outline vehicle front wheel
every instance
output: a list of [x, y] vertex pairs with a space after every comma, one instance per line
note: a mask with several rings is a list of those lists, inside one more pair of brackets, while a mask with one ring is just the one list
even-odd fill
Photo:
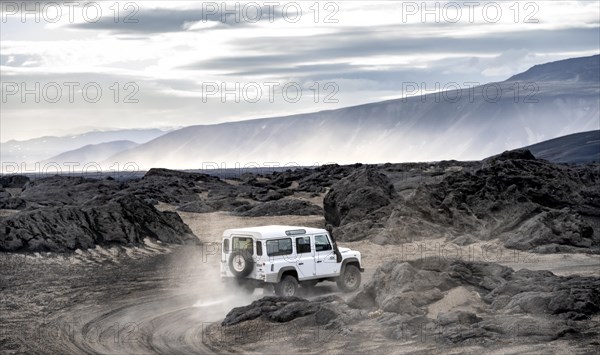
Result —
[[290, 275], [286, 275], [280, 282], [275, 285], [275, 291], [276, 295], [280, 296], [289, 297], [296, 295], [298, 288], [298, 282], [295, 277]]
[[352, 265], [346, 265], [343, 274], [339, 276], [336, 282], [338, 286], [338, 288], [344, 292], [352, 292], [358, 289], [360, 285], [361, 281], [361, 275], [359, 270], [356, 266]]

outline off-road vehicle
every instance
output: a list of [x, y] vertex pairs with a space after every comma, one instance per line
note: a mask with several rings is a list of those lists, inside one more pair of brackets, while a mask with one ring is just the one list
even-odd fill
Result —
[[335, 281], [342, 291], [349, 292], [356, 290], [360, 286], [362, 269], [360, 252], [344, 248], [338, 248], [330, 233], [325, 229], [290, 226], [266, 226], [225, 230], [223, 234], [221, 260], [221, 278], [227, 282], [234, 282], [250, 291], [258, 287], [273, 285], [276, 294], [284, 296], [294, 296], [299, 287], [312, 287], [323, 281]]

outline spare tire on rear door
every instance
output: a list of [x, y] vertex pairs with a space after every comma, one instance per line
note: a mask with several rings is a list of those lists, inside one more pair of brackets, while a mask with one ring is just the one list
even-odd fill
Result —
[[240, 278], [248, 276], [252, 272], [253, 266], [253, 262], [251, 254], [248, 251], [241, 250], [233, 252], [230, 256], [229, 261], [229, 267], [234, 276]]

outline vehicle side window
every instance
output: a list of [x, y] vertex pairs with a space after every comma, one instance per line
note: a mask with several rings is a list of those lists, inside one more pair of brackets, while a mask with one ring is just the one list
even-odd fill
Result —
[[256, 254], [257, 256], [261, 256], [263, 255], [262, 246], [262, 242], [260, 241], [256, 241]]
[[223, 242], [223, 251], [226, 253], [230, 252], [229, 251], [229, 239], [224, 239]]
[[292, 242], [291, 238], [287, 238], [283, 239], [270, 240], [266, 241], [267, 253], [268, 256], [272, 256], [287, 255], [292, 254]]
[[319, 251], [323, 251], [332, 250], [332, 247], [328, 239], [325, 235], [319, 235], [315, 236], [315, 247], [317, 252]]
[[310, 253], [311, 251], [310, 241], [310, 237], [306, 236], [308, 237], [300, 237], [296, 238], [296, 249], [298, 254], [305, 253]]

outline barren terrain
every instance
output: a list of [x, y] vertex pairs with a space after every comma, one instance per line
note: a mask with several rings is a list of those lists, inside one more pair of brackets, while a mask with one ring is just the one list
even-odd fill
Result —
[[[343, 166], [333, 165], [265, 174], [242, 174], [234, 179], [154, 168], [141, 177], [122, 182], [72, 177], [51, 177], [31, 180], [21, 177], [2, 178], [0, 221], [1, 317], [0, 347], [4, 353], [345, 353], [349, 351], [363, 353], [596, 353], [600, 345], [600, 196], [598, 164], [563, 165], [535, 159], [529, 151], [513, 151], [479, 162], [450, 162]], [[332, 282], [319, 283], [314, 289], [299, 288], [298, 298], [273, 297], [270, 289], [256, 290], [251, 295], [238, 288], [225, 288], [220, 279], [220, 240], [224, 229], [274, 224], [322, 227], [331, 223], [339, 245], [361, 251], [364, 270], [360, 290], [345, 295]]]
[[[232, 307], [248, 304], [253, 299], [258, 299], [262, 292], [258, 289], [251, 298], [238, 290], [234, 293], [224, 290], [215, 271], [218, 267], [219, 257], [211, 245], [169, 247], [149, 242], [145, 248], [99, 248], [71, 255], [46, 255], [2, 254], [2, 331], [0, 341], [3, 352], [64, 353], [204, 353], [230, 351], [279, 353], [283, 347], [290, 353], [344, 353], [349, 347], [358, 352], [436, 352], [440, 353], [465, 352], [478, 353], [483, 350], [480, 346], [441, 346], [426, 338], [408, 341], [393, 341], [378, 333], [377, 324], [370, 319], [358, 325], [358, 337], [313, 325], [314, 332], [297, 333], [298, 325], [270, 324], [266, 330], [260, 321], [254, 321], [236, 334], [217, 333], [208, 326], [218, 324]], [[488, 243], [463, 248], [465, 258], [485, 260], [484, 254], [497, 260], [500, 254], [508, 256], [502, 263], [514, 268], [545, 269], [560, 275], [584, 274], [597, 275], [600, 259], [597, 255], [571, 254], [534, 255], [522, 252], [518, 255], [506, 249]], [[209, 214], [181, 213], [183, 219], [204, 243], [218, 241], [223, 230], [230, 226], [245, 226], [269, 224], [323, 225], [321, 216], [240, 217], [218, 212]], [[453, 257], [435, 252], [435, 245], [456, 248], [440, 239], [408, 247], [376, 245], [368, 240], [341, 244], [362, 251], [366, 271], [363, 276], [363, 283], [368, 282], [375, 269], [385, 261], [404, 256], [408, 260], [422, 257], [413, 248], [423, 247], [428, 256]], [[566, 339], [547, 342], [515, 345], [497, 344], [496, 349], [484, 348], [492, 353], [512, 353], [537, 352], [561, 353], [570, 349], [577, 353], [592, 352], [591, 348], [574, 348]], [[466, 295], [452, 294], [434, 306], [439, 310], [449, 308], [474, 308], [477, 304]], [[337, 293], [334, 283], [325, 283], [316, 287], [316, 295], [308, 294], [308, 298]], [[264, 339], [264, 332], [272, 332], [272, 336]], [[222, 341], [228, 344], [226, 348], [218, 348]], [[600, 319], [597, 315], [592, 321], [598, 323]]]

